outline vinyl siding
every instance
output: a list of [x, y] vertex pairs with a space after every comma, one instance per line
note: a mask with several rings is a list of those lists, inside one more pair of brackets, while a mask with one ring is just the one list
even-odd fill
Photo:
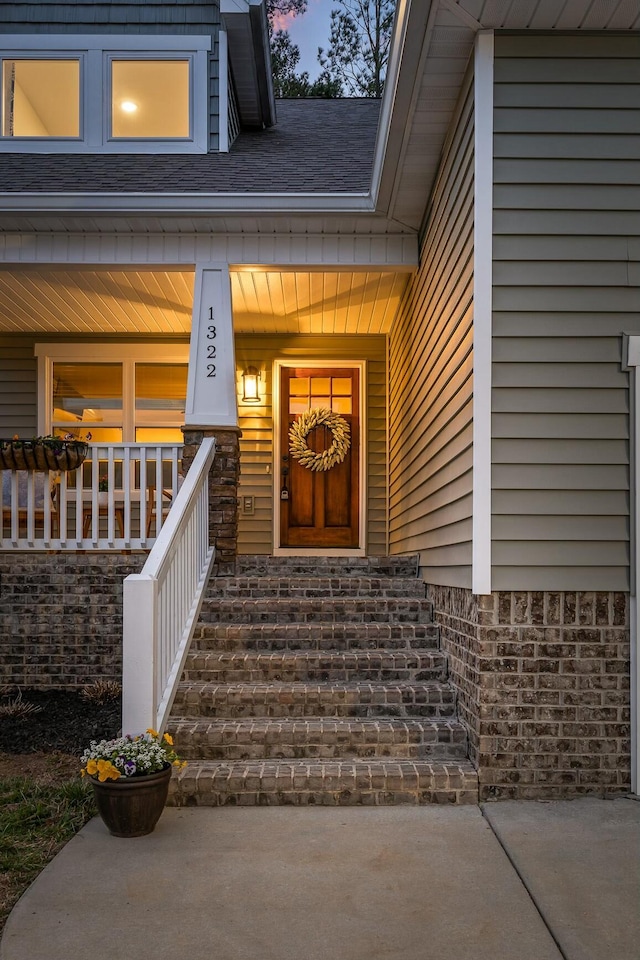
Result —
[[254, 496], [254, 514], [249, 516], [242, 512], [242, 498], [239, 522], [238, 547], [240, 553], [255, 553], [270, 554], [273, 548], [273, 392], [272, 373], [273, 361], [277, 359], [296, 362], [307, 360], [367, 360], [366, 402], [367, 430], [366, 442], [367, 472], [367, 531], [366, 546], [368, 555], [387, 555], [387, 508], [386, 369], [386, 336], [365, 336], [245, 335], [237, 334], [236, 339], [236, 364], [239, 371], [250, 365], [260, 369], [266, 379], [264, 385], [264, 403], [254, 409], [241, 404], [239, 408], [239, 425], [242, 431], [241, 445], [241, 471], [239, 496]]
[[408, 290], [390, 335], [390, 553], [419, 553], [423, 576], [432, 583], [471, 587], [473, 300], [473, 167], [474, 161], [473, 84], [468, 76], [446, 145], [421, 246], [421, 265]]
[[0, 33], [31, 34], [75, 34], [98, 35], [104, 34], [151, 35], [203, 35], [212, 37], [212, 48], [209, 58], [209, 78], [210, 150], [218, 150], [219, 110], [219, 84], [218, 35], [220, 23], [219, 3], [199, 0], [118, 0], [114, 2], [59, 2], [55, 0], [40, 0], [40, 2], [0, 4]]
[[36, 361], [33, 354], [33, 339], [28, 337], [10, 337], [0, 335], [0, 437], [7, 438], [18, 434], [24, 437], [37, 435], [37, 376]]
[[629, 377], [621, 368], [622, 332], [640, 332], [640, 186], [637, 179], [640, 144], [640, 40], [630, 36], [496, 36], [494, 106], [493, 391], [492, 486], [493, 590], [625, 590], [629, 588]]

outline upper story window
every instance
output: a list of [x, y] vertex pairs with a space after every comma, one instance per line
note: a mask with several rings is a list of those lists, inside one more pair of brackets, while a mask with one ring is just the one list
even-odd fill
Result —
[[115, 152], [168, 153], [205, 152], [208, 148], [208, 53], [211, 37], [123, 37], [39, 36], [0, 37], [0, 44], [11, 49], [0, 50], [0, 150], [16, 152]]

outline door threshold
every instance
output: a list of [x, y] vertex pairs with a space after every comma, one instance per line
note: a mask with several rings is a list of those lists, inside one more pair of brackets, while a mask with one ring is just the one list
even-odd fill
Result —
[[366, 557], [366, 552], [364, 548], [338, 548], [320, 547], [316, 548], [306, 547], [275, 547], [273, 551], [273, 556], [330, 557]]

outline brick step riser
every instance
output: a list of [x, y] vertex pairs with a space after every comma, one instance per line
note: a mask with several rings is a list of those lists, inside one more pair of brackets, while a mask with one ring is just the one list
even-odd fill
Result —
[[197, 703], [184, 701], [177, 696], [174, 705], [174, 715], [196, 718], [228, 719], [253, 717], [278, 719], [319, 717], [330, 718], [412, 718], [453, 719], [455, 715], [454, 705], [445, 703], [342, 703], [331, 701], [325, 703], [317, 701], [294, 703], [265, 702], [261, 703], [243, 701], [235, 703], [223, 699], [218, 701], [207, 701], [202, 696]]
[[313, 577], [344, 577], [355, 576], [417, 578], [417, 557], [377, 558], [339, 558], [301, 557], [279, 558], [264, 556], [241, 556], [236, 559], [235, 576], [259, 576], [276, 577], [280, 576]]
[[301, 682], [305, 683], [322, 682], [406, 682], [444, 682], [446, 678], [446, 666], [443, 662], [436, 665], [415, 668], [347, 667], [326, 668], [322, 667], [315, 668], [303, 665], [288, 667], [257, 667], [253, 668], [227, 667], [190, 668], [187, 663], [183, 673], [184, 682], [207, 683], [228, 683]]
[[477, 777], [468, 763], [415, 762], [391, 763], [387, 769], [383, 761], [359, 763], [355, 760], [338, 763], [269, 761], [245, 764], [191, 764], [172, 779], [168, 803], [173, 806], [264, 805], [387, 805], [406, 804], [419, 805], [436, 803], [453, 804], [475, 804], [479, 801]]
[[382, 758], [404, 760], [436, 759], [441, 760], [467, 759], [467, 748], [465, 743], [441, 744], [409, 744], [405, 743], [391, 744], [342, 743], [332, 744], [311, 742], [299, 745], [279, 744], [210, 744], [202, 741], [195, 745], [178, 736], [175, 740], [175, 747], [180, 757], [188, 761], [205, 760], [230, 761], [239, 760], [312, 759], [334, 760]]
[[404, 599], [425, 599], [425, 584], [416, 580], [384, 580], [352, 578], [352, 582], [340, 578], [317, 581], [310, 578], [223, 578], [211, 581], [205, 596], [209, 599], [223, 598], [228, 599], [347, 599], [351, 598]]
[[359, 610], [336, 608], [326, 604], [322, 610], [291, 608], [284, 602], [278, 609], [267, 609], [263, 607], [245, 608], [240, 601], [235, 607], [205, 601], [200, 614], [200, 624], [205, 625], [210, 623], [225, 624], [356, 624], [374, 623], [430, 624], [432, 620], [430, 608], [416, 609], [391, 609], [380, 607], [374, 610]]
[[244, 650], [258, 652], [263, 651], [276, 652], [293, 651], [344, 652], [382, 649], [395, 652], [421, 650], [437, 650], [439, 645], [439, 628], [430, 624], [418, 624], [302, 625], [298, 624], [270, 625], [232, 625], [202, 624], [197, 627], [191, 651], [207, 651], [230, 652]]

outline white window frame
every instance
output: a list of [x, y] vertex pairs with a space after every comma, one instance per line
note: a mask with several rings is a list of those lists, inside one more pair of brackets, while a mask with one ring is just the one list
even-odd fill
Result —
[[[135, 442], [135, 414], [134, 367], [135, 363], [154, 364], [164, 364], [168, 363], [189, 364], [189, 344], [65, 343], [36, 343], [34, 352], [37, 359], [38, 383], [38, 435], [48, 435], [52, 432], [53, 367], [55, 362], [72, 363], [121, 363], [123, 368], [122, 423], [123, 442]], [[73, 425], [73, 429], [84, 427], [91, 430], [91, 423]]]
[[[157, 36], [151, 37], [112, 35], [95, 36], [75, 35], [41, 35], [30, 37], [22, 35], [7, 35], [1, 38], [0, 60], [41, 59], [80, 59], [80, 136], [76, 138], [62, 137], [0, 137], [0, 152], [37, 153], [89, 153], [93, 154], [126, 153], [206, 153], [208, 149], [209, 126], [208, 89], [208, 66], [211, 36]], [[111, 61], [120, 59], [188, 60], [190, 64], [189, 91], [189, 122], [190, 136], [186, 138], [111, 138], [110, 133], [111, 107]]]

